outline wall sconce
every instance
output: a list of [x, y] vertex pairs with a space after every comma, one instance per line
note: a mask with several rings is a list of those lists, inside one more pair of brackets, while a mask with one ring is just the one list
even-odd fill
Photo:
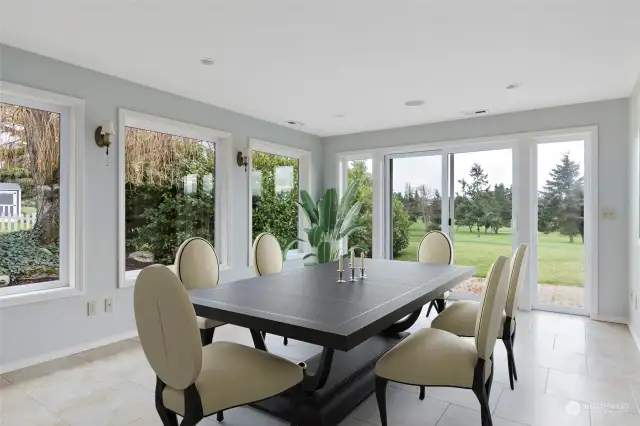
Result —
[[110, 121], [106, 121], [100, 126], [96, 129], [95, 134], [95, 141], [98, 147], [106, 147], [106, 154], [108, 157], [109, 151], [109, 147], [111, 144], [111, 135], [115, 135], [114, 123]]
[[243, 153], [242, 151], [238, 151], [237, 156], [237, 163], [239, 167], [240, 167], [244, 166], [245, 170], [245, 173], [248, 169], [248, 156]]

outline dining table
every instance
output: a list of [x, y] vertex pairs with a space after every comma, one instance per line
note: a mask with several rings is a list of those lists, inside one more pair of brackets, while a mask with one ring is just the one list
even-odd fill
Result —
[[246, 328], [250, 331], [255, 349], [269, 351], [263, 335], [277, 335], [319, 346], [318, 353], [307, 359], [298, 360], [305, 369], [303, 384], [304, 394], [302, 398], [291, 391], [269, 399], [252, 404], [256, 408], [286, 420], [290, 419], [295, 409], [302, 418], [301, 424], [308, 426], [334, 426], [347, 416], [374, 391], [374, 367], [378, 359], [409, 334], [407, 330], [415, 324], [421, 314], [423, 306], [472, 276], [476, 268], [468, 266], [411, 262], [380, 259], [365, 259], [363, 269], [359, 264], [354, 268], [345, 267], [341, 281], [337, 262], [326, 263], [276, 274], [249, 278], [189, 291], [197, 315]]

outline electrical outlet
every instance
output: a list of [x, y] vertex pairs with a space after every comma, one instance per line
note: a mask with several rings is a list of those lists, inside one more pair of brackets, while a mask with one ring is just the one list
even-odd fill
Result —
[[89, 301], [87, 304], [87, 314], [88, 316], [92, 316], [97, 315], [97, 306], [96, 301]]
[[113, 307], [114, 309], [113, 302], [113, 298], [111, 297], [107, 298], [106, 298], [104, 302], [104, 309], [106, 313], [110, 313], [113, 312]]

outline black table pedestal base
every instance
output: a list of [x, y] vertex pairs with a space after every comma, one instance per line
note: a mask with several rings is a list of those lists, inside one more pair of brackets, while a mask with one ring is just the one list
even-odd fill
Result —
[[[306, 426], [335, 426], [349, 414], [374, 391], [374, 367], [378, 359], [392, 347], [410, 333], [399, 333], [391, 336], [375, 336], [348, 352], [335, 351], [330, 373], [325, 386], [318, 390], [306, 393], [301, 410], [302, 419], [300, 424]], [[252, 406], [282, 419], [290, 420], [292, 411], [292, 402], [295, 398], [286, 393], [251, 405]], [[308, 371], [312, 373], [316, 370], [320, 361], [321, 353], [305, 361], [308, 367]]]

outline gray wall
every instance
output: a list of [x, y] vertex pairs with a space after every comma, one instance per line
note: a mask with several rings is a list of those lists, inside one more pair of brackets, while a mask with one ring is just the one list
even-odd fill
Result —
[[[119, 107], [226, 131], [233, 134], [234, 152], [248, 147], [248, 138], [252, 137], [312, 151], [312, 184], [318, 193], [322, 186], [322, 145], [319, 138], [247, 116], [163, 92], [16, 49], [0, 45], [0, 80], [80, 98], [86, 102], [85, 152], [85, 175], [81, 177], [85, 185], [85, 244], [85, 295], [81, 296], [0, 309], [0, 366], [37, 358], [50, 353], [61, 353], [70, 348], [118, 336], [135, 330], [132, 306], [133, 288], [117, 289], [117, 151], [121, 145], [116, 139], [111, 155], [110, 166], [106, 166], [104, 150], [96, 147], [93, 138], [94, 129], [105, 120], [117, 121]], [[232, 229], [230, 234], [234, 239], [231, 256], [232, 270], [221, 273], [221, 280], [227, 281], [250, 275], [250, 270], [247, 266], [248, 250], [248, 212], [247, 175], [243, 169], [233, 165], [233, 181]], [[86, 317], [86, 304], [88, 300], [98, 300], [98, 306], [102, 306], [102, 300], [109, 296], [115, 297], [115, 313]]]
[[337, 163], [338, 153], [358, 150], [454, 140], [595, 125], [599, 126], [598, 172], [599, 207], [613, 208], [617, 214], [616, 220], [599, 221], [599, 314], [604, 317], [626, 319], [628, 315], [628, 256], [627, 249], [629, 239], [627, 197], [629, 186], [628, 144], [629, 136], [629, 99], [614, 100], [514, 113], [455, 121], [332, 137], [324, 140], [324, 165], [325, 187], [336, 186], [338, 177]]

